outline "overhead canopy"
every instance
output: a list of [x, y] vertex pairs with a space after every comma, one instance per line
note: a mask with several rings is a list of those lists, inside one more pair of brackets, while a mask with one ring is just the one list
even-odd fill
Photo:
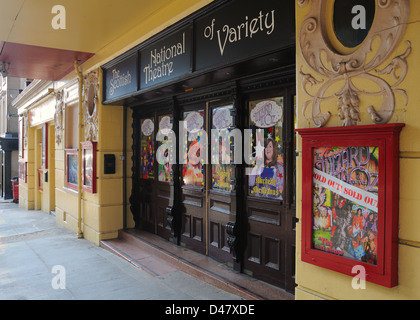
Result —
[[82, 63], [142, 21], [169, 4], [172, 0], [118, 0], [62, 0], [59, 4], [65, 8], [65, 21], [59, 20], [61, 26], [65, 22], [65, 29], [54, 29], [52, 23], [54, 18], [63, 13], [58, 11], [52, 12], [53, 7], [58, 4], [55, 0], [0, 0], [0, 62], [10, 63], [9, 76], [47, 80], [59, 80], [73, 69], [74, 60], [78, 60]]

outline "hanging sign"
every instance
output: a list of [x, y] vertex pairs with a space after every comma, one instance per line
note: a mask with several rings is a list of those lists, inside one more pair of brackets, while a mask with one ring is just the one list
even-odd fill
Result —
[[190, 26], [174, 33], [167, 37], [142, 50], [141, 51], [140, 80], [140, 87], [143, 89], [165, 82], [169, 81], [191, 72], [191, 31]]
[[230, 127], [233, 121], [233, 118], [231, 114], [231, 109], [229, 108], [220, 108], [214, 113], [213, 118], [213, 125], [215, 129], [220, 129], [218, 130], [226, 129]]
[[184, 124], [185, 127], [189, 133], [195, 133], [199, 131], [199, 130], [203, 128], [204, 120], [202, 115], [198, 112], [194, 112], [196, 111], [189, 113], [186, 118]]
[[105, 101], [107, 100], [111, 100], [128, 95], [134, 93], [138, 90], [138, 85], [137, 68], [138, 62], [137, 53], [131, 55], [123, 60], [112, 66], [103, 70], [105, 83], [104, 84]]
[[275, 125], [282, 117], [282, 107], [274, 101], [270, 100], [268, 101], [263, 101], [257, 104], [255, 108], [251, 111], [251, 119], [253, 123], [257, 126], [261, 128], [269, 128]]
[[151, 136], [154, 131], [154, 124], [152, 120], [151, 119], [147, 119], [143, 121], [141, 128], [143, 135], [149, 137], [147, 136]]
[[166, 135], [170, 133], [170, 132], [173, 128], [173, 124], [170, 116], [163, 116], [159, 123], [159, 129], [162, 133]]
[[293, 2], [289, 1], [268, 0], [264, 1], [244, 0], [238, 1], [231, 1], [217, 10], [196, 21], [195, 44], [196, 42], [196, 69], [199, 70], [219, 64], [235, 61], [271, 50], [294, 44], [292, 35], [294, 27], [294, 23], [293, 19], [294, 13]]

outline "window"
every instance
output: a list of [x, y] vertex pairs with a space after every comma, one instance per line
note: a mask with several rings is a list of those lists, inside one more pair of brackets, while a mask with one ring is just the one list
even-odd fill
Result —
[[283, 200], [284, 178], [284, 157], [282, 145], [283, 141], [283, 106], [284, 104], [283, 97], [277, 97], [275, 98], [252, 101], [249, 102], [250, 119], [250, 128], [252, 131], [252, 159], [251, 170], [248, 182], [248, 194], [252, 196], [279, 200]]
[[66, 169], [66, 173], [65, 186], [68, 188], [78, 191], [78, 150], [76, 149], [66, 149], [65, 152]]

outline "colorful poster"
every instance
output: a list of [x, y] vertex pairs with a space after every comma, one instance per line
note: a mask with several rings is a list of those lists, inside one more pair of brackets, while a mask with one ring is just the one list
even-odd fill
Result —
[[[163, 182], [169, 183], [173, 181], [173, 174], [172, 165], [169, 160], [169, 149], [171, 146], [171, 142], [170, 144], [168, 136], [165, 136], [164, 141], [158, 141], [157, 144], [158, 144], [157, 149], [165, 147], [160, 159], [158, 159], [158, 181]], [[168, 116], [161, 116], [159, 119], [159, 130], [164, 134], [168, 134], [173, 128], [173, 120], [172, 116], [166, 115]], [[159, 157], [159, 153], [158, 151], [157, 157]]]
[[187, 146], [187, 153], [184, 160], [187, 162], [183, 166], [182, 175], [183, 173], [183, 181], [184, 185], [190, 185], [200, 187], [204, 187], [204, 169], [202, 156], [204, 152], [204, 143], [201, 142], [201, 138], [198, 132], [203, 129], [204, 121], [204, 110], [199, 110], [201, 111], [187, 112], [184, 115], [185, 123], [188, 134], [187, 140], [185, 142]]
[[75, 185], [78, 185], [78, 178], [77, 174], [78, 168], [78, 158], [77, 154], [72, 154], [68, 155], [68, 183]]
[[91, 149], [87, 149], [85, 150], [84, 151], [84, 162], [85, 160], [84, 167], [84, 185], [88, 187], [92, 187], [93, 171], [93, 152]]
[[231, 182], [231, 177], [233, 177], [233, 165], [230, 164], [233, 159], [233, 152], [231, 151], [232, 139], [234, 139], [228, 135], [233, 125], [233, 119], [232, 115], [233, 105], [228, 106], [220, 107], [213, 109], [212, 116], [212, 129], [217, 129], [217, 134], [212, 137], [213, 141], [211, 146], [212, 152], [212, 159], [216, 159], [216, 164], [212, 164], [212, 188], [223, 191], [231, 192], [235, 188]]
[[152, 119], [145, 119], [141, 121], [141, 162], [140, 164], [141, 170], [140, 174], [142, 179], [154, 179], [154, 170], [153, 172], [155, 155], [154, 152], [154, 125]]
[[[279, 200], [283, 200], [284, 176], [284, 167], [282, 142], [282, 132], [283, 98], [279, 97], [260, 101], [252, 101], [250, 104], [250, 118], [251, 120], [250, 127], [253, 131], [253, 139], [252, 146], [257, 149], [259, 141], [264, 141], [264, 158], [261, 166], [256, 162], [253, 163], [251, 173], [248, 181], [249, 195], [266, 198]], [[256, 137], [257, 132], [256, 129], [263, 129], [265, 136]]]
[[379, 155], [378, 147], [322, 147], [313, 149], [314, 168], [313, 173], [313, 230], [312, 239], [314, 248], [332, 254], [375, 265], [377, 264], [378, 201]]

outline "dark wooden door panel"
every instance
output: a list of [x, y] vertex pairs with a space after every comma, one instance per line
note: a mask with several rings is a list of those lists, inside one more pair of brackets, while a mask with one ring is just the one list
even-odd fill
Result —
[[170, 194], [169, 186], [167, 184], [159, 183], [157, 184], [156, 205], [157, 227], [157, 234], [162, 237], [168, 240], [171, 238], [171, 228], [168, 222], [167, 210], [166, 210], [169, 205], [171, 199]]
[[205, 206], [204, 208], [205, 199], [202, 190], [198, 189], [184, 187], [182, 197], [183, 217], [181, 235], [181, 244], [198, 252], [205, 254], [206, 252], [206, 247]]
[[232, 260], [231, 250], [228, 241], [229, 236], [227, 232], [227, 223], [236, 221], [236, 214], [232, 210], [232, 205], [235, 201], [235, 197], [233, 197], [228, 193], [222, 193], [211, 191], [209, 195], [209, 218], [208, 216], [209, 224], [209, 256], [220, 262], [231, 262]]
[[[266, 281], [294, 293], [295, 243], [295, 209], [291, 204], [294, 194], [293, 174], [295, 165], [293, 119], [294, 119], [293, 88], [278, 89], [268, 91], [251, 93], [245, 101], [248, 118], [245, 122], [249, 129], [255, 130], [253, 145], [264, 144], [264, 165], [257, 175], [248, 180], [245, 203], [247, 236], [245, 241], [244, 264], [244, 271], [256, 278]], [[262, 120], [257, 115], [268, 114], [273, 110], [277, 110], [276, 115], [283, 115], [276, 117], [267, 117]], [[265, 140], [257, 142], [257, 130], [263, 130], [264, 134], [259, 136]], [[277, 119], [269, 124], [265, 122], [265, 119]]]

